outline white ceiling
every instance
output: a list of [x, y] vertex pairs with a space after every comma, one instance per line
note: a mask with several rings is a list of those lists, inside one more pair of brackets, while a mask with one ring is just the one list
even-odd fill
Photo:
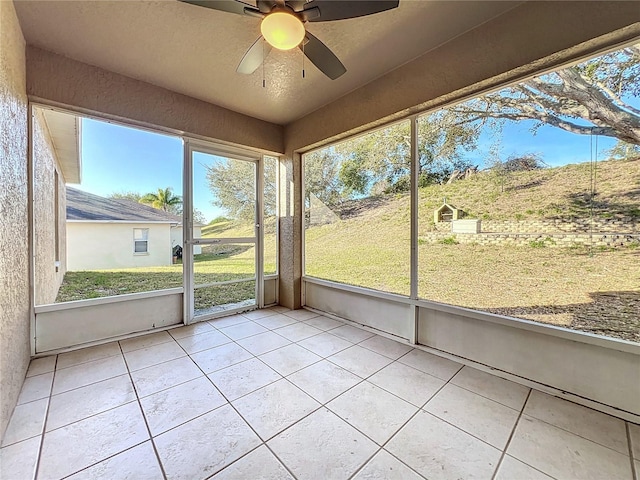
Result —
[[286, 52], [273, 50], [265, 63], [266, 88], [262, 88], [262, 68], [251, 75], [242, 75], [235, 72], [238, 62], [259, 35], [259, 19], [206, 9], [172, 0], [162, 1], [97, 1], [93, 0], [47, 1], [17, 0], [16, 8], [27, 43], [77, 60], [278, 124], [286, 124], [311, 112], [449, 40], [507, 11], [522, 2], [508, 1], [452, 1], [400, 0], [400, 7], [394, 10], [356, 19], [307, 24], [308, 30], [330, 47], [347, 68], [347, 73], [332, 82], [306, 60], [306, 78], [302, 78], [302, 53], [297, 49]]

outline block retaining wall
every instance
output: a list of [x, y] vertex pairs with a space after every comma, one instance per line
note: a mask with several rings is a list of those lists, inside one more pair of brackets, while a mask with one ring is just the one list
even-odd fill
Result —
[[483, 233], [473, 234], [442, 232], [429, 232], [419, 236], [420, 242], [433, 243], [440, 243], [445, 239], [454, 237], [456, 241], [461, 244], [497, 245], [530, 246], [532, 242], [544, 242], [544, 246], [548, 247], [565, 248], [577, 246], [614, 247], [624, 247], [636, 243], [640, 243], [640, 234], [611, 234], [599, 232], [592, 235], [581, 233], [554, 233], [550, 234], [530, 233]]

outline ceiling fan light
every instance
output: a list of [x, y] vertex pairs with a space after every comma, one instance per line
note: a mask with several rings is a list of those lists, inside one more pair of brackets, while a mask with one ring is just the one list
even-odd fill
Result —
[[303, 24], [297, 17], [292, 14], [284, 12], [275, 12], [266, 16], [261, 23], [261, 32], [266, 41], [274, 47], [281, 50], [289, 50], [294, 48], [300, 44], [304, 38], [305, 34], [305, 29]]

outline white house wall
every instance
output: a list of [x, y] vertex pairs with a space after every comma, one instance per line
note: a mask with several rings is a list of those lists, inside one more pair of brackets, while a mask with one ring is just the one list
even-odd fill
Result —
[[[172, 261], [170, 230], [170, 224], [120, 223], [107, 223], [67, 221], [67, 269], [71, 271], [94, 270], [170, 265]], [[134, 254], [133, 228], [148, 228], [148, 254]]]
[[[172, 248], [178, 245], [183, 247], [183, 230], [181, 226], [171, 227], [171, 242]], [[201, 226], [193, 226], [193, 238], [201, 238]], [[194, 245], [193, 248], [194, 254], [197, 255], [202, 253], [202, 247], [199, 245]]]
[[[39, 109], [34, 109], [33, 122], [33, 158], [34, 168], [33, 193], [34, 210], [35, 304], [48, 304], [54, 302], [66, 269], [66, 193], [64, 181], [56, 156], [51, 137], [42, 113]], [[56, 251], [56, 234], [58, 235], [57, 252]], [[56, 193], [58, 197], [57, 203], [55, 199]], [[58, 261], [60, 266], [55, 266]], [[56, 220], [58, 224], [56, 229]]]
[[3, 434], [17, 400], [29, 364], [30, 350], [29, 330], [30, 326], [28, 196], [27, 165], [27, 128], [28, 130], [25, 55], [25, 43], [12, 2], [0, 1], [0, 133], [0, 250], [0, 323], [0, 437]]

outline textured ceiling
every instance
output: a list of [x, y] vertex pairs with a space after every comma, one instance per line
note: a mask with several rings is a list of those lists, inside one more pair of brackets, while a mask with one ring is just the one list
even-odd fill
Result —
[[251, 75], [242, 75], [235, 72], [238, 62], [259, 35], [259, 19], [206, 9], [172, 0], [164, 1], [40, 1], [18, 0], [16, 7], [25, 38], [29, 44], [96, 66], [275, 123], [286, 124], [311, 112], [447, 41], [505, 12], [522, 2], [400, 0], [399, 9], [356, 19], [307, 24], [308, 30], [330, 47], [348, 69], [338, 80], [329, 80], [309, 62], [305, 62], [306, 78], [302, 78], [302, 53], [297, 49], [286, 52], [273, 50], [264, 65], [266, 88], [262, 86], [262, 68]]

